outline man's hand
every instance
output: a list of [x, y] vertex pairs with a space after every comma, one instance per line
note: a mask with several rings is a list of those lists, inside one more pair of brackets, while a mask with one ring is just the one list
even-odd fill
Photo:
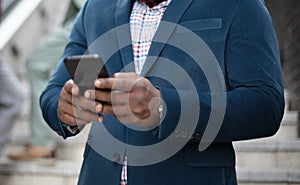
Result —
[[79, 90], [78, 85], [74, 84], [73, 80], [68, 80], [65, 84], [60, 94], [58, 105], [58, 116], [61, 121], [65, 124], [66, 124], [70, 126], [75, 126], [84, 125], [89, 123], [93, 121], [97, 121], [101, 122], [103, 118], [98, 115], [95, 109], [97, 105], [98, 104], [94, 101], [89, 99], [84, 98], [83, 96], [79, 95]]
[[[86, 91], [85, 96], [87, 98], [94, 99], [99, 102], [100, 101], [109, 102], [106, 104], [99, 104], [95, 107], [97, 112], [101, 112], [105, 114], [110, 114], [115, 116], [119, 121], [123, 123], [140, 127], [151, 128], [159, 124], [160, 120], [160, 114], [158, 110], [161, 103], [161, 98], [160, 91], [152, 85], [152, 84], [148, 79], [141, 77], [135, 73], [116, 73], [113, 78], [100, 78], [95, 81], [95, 87], [99, 89], [92, 91]], [[108, 88], [111, 91], [107, 91]]]

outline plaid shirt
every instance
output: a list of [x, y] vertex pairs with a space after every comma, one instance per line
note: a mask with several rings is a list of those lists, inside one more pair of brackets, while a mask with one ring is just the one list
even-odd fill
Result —
[[[171, 0], [167, 0], [157, 5], [152, 8], [150, 8], [145, 4], [138, 1], [135, 2], [131, 13], [130, 20], [131, 35], [133, 51], [134, 56], [135, 72], [140, 75], [151, 45], [152, 40], [167, 7], [170, 4]], [[127, 157], [126, 157], [123, 165], [120, 185], [127, 185]]]
[[140, 74], [144, 64], [150, 48], [152, 40], [162, 18], [165, 11], [171, 0], [168, 0], [163, 2], [152, 8], [150, 8], [145, 4], [138, 1], [135, 2], [133, 9], [131, 13], [130, 21], [131, 33], [132, 43], [134, 58], [135, 70], [137, 74]]

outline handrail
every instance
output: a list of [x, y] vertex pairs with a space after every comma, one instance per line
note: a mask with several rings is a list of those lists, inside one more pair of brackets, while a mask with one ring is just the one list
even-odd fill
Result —
[[21, 0], [17, 5], [5, 18], [0, 25], [0, 51], [5, 47], [8, 42], [12, 39], [15, 34], [26, 21], [43, 0]]
[[1, 3], [2, 11], [2, 18], [6, 17], [21, 0], [2, 0], [2, 5]]

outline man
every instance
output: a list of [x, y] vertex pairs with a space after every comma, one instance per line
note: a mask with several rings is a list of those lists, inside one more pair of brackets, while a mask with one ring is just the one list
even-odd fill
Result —
[[[270, 136], [278, 131], [284, 108], [283, 91], [277, 44], [272, 21], [262, 0], [189, 0], [145, 1], [125, 0], [89, 0], [77, 17], [64, 54], [40, 100], [44, 118], [53, 129], [64, 138], [77, 134], [82, 126], [94, 121], [92, 126], [84, 154], [84, 159], [78, 184], [90, 185], [97, 184], [125, 184], [134, 185], [173, 184], [204, 185], [236, 184], [235, 161], [232, 141]], [[105, 65], [112, 78], [100, 78], [95, 81], [95, 89], [87, 90], [82, 97], [79, 93], [79, 87], [71, 80], [62, 60], [68, 56], [85, 54], [85, 52], [98, 54], [106, 61]], [[213, 91], [214, 87], [222, 87], [222, 77], [217, 73], [205, 73], [218, 67], [210, 67], [215, 58], [224, 76], [227, 92]], [[212, 137], [216, 129], [218, 134], [204, 151], [198, 149], [199, 144], [210, 132]], [[206, 48], [201, 41], [197, 46], [189, 36], [189, 31], [179, 26], [181, 25], [190, 30], [206, 43], [211, 51], [203, 52]], [[209, 130], [218, 120], [209, 124], [210, 114], [217, 113], [212, 119], [221, 117], [221, 126]], [[227, 102], [222, 119], [222, 101], [225, 96]], [[184, 145], [174, 153], [168, 154], [179, 143]], [[116, 139], [112, 143], [108, 134]], [[154, 147], [167, 142], [163, 147]], [[164, 79], [170, 73], [172, 78]], [[209, 144], [210, 140], [205, 139], [204, 143]], [[88, 71], [85, 75], [90, 75], [93, 71]], [[196, 117], [196, 127], [192, 126]], [[212, 77], [214, 83], [208, 83]], [[190, 126], [190, 130], [182, 129]], [[163, 160], [155, 160], [161, 156]], [[200, 66], [194, 61], [200, 61]], [[212, 52], [216, 58], [211, 57]]]
[[[22, 85], [21, 85], [19, 80], [18, 80], [13, 72], [6, 63], [4, 63], [0, 58], [0, 87], [1, 85], [0, 92], [0, 119], [1, 117], [0, 126], [0, 155], [2, 154], [4, 147], [8, 140], [15, 121], [17, 117], [20, 113], [22, 107], [24, 95], [20, 90]], [[2, 4], [1, 0], [0, 1], [0, 23], [1, 25], [2, 15]]]
[[18, 115], [20, 114], [23, 102], [24, 94], [23, 95], [19, 88], [22, 87], [22, 86], [19, 81], [15, 76], [14, 74], [5, 63], [0, 60], [0, 83], [1, 87], [0, 92], [0, 119], [1, 117], [0, 126], [0, 156], [3, 151], [4, 147], [8, 140], [15, 121]]

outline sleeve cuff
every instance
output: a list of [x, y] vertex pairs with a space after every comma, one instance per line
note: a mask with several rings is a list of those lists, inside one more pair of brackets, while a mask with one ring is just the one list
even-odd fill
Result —
[[79, 133], [84, 127], [85, 126], [71, 126], [64, 124], [60, 119], [59, 122], [60, 131], [55, 131], [65, 139], [70, 136], [73, 136]]

